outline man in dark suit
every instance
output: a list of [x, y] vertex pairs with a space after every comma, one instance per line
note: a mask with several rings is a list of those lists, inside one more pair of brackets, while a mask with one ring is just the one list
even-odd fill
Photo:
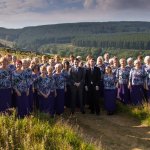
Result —
[[71, 92], [72, 96], [71, 101], [71, 113], [74, 114], [76, 105], [77, 100], [76, 102], [77, 95], [79, 99], [80, 110], [83, 114], [85, 113], [84, 109], [83, 100], [83, 88], [85, 80], [85, 72], [83, 68], [81, 67], [79, 67], [79, 60], [76, 58], [74, 61], [74, 65], [70, 70], [71, 86]]
[[86, 71], [85, 82], [85, 90], [89, 92], [90, 93], [89, 96], [91, 97], [89, 97], [91, 113], [93, 114], [96, 113], [96, 115], [99, 115], [100, 113], [99, 98], [100, 94], [99, 90], [99, 86], [101, 77], [100, 69], [99, 68], [95, 66], [95, 62], [93, 58], [91, 58], [90, 61], [90, 68]]

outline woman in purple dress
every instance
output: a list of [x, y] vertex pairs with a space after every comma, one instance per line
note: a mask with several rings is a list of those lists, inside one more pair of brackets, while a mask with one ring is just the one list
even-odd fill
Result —
[[114, 112], [116, 108], [116, 98], [117, 94], [116, 85], [116, 78], [113, 74], [112, 72], [112, 68], [109, 66], [108, 65], [105, 69], [104, 80], [103, 78], [104, 82], [104, 99], [105, 109], [107, 110], [107, 114], [110, 115], [112, 115]]
[[130, 102], [129, 91], [128, 87], [129, 77], [129, 70], [126, 66], [126, 61], [123, 57], [121, 60], [120, 58], [120, 64], [121, 66], [117, 69], [116, 74], [117, 81], [118, 93], [119, 98], [121, 101], [122, 102], [125, 104], [129, 104]]
[[6, 112], [4, 111], [11, 107], [12, 98], [11, 97], [11, 91], [12, 91], [11, 87], [12, 89], [11, 84], [11, 75], [7, 68], [8, 62], [7, 58], [3, 57], [0, 60], [0, 65], [1, 63], [0, 70], [0, 112]]
[[150, 103], [150, 56], [147, 56], [147, 62], [145, 66], [146, 76], [146, 88], [145, 86], [146, 90], [146, 96], [149, 103]]
[[66, 84], [65, 86], [66, 81], [61, 71], [62, 69], [62, 65], [60, 64], [56, 64], [55, 67], [56, 72], [55, 73], [53, 76], [55, 80], [56, 88], [57, 95], [55, 101], [55, 110], [56, 114], [60, 115], [61, 114], [64, 112], [64, 102], [65, 92]]
[[46, 113], [50, 114], [50, 110], [51, 106], [50, 96], [51, 88], [50, 89], [51, 84], [50, 79], [47, 75], [47, 69], [45, 65], [44, 65], [40, 67], [40, 72], [41, 72], [40, 76], [36, 79], [34, 85], [37, 90], [38, 95], [39, 107], [40, 111]]
[[49, 85], [50, 83], [50, 110], [49, 110], [51, 117], [54, 117], [55, 111], [55, 100], [56, 94], [57, 96], [56, 89], [55, 80], [52, 73], [53, 71], [53, 67], [52, 66], [48, 66], [47, 68], [47, 72], [48, 74], [47, 75], [50, 81]]
[[30, 110], [28, 97], [29, 95], [29, 86], [28, 86], [26, 78], [23, 73], [22, 66], [22, 61], [18, 60], [16, 63], [16, 71], [13, 72], [12, 77], [12, 84], [16, 97], [16, 106], [18, 114], [18, 116], [22, 118], [23, 117], [29, 114], [29, 110]]
[[141, 62], [139, 60], [135, 60], [134, 63], [134, 65], [135, 67], [131, 69], [129, 77], [129, 82], [130, 94], [131, 100], [134, 105], [140, 105], [142, 104], [142, 100], [144, 100], [144, 93], [143, 91], [145, 90], [143, 90], [145, 82], [146, 73], [144, 69], [141, 66]]
[[26, 79], [29, 90], [29, 100], [28, 98], [30, 107], [30, 112], [34, 111], [33, 110], [33, 81], [32, 74], [32, 70], [33, 69], [29, 68], [30, 64], [30, 61], [26, 59], [23, 59], [22, 61], [23, 75]]

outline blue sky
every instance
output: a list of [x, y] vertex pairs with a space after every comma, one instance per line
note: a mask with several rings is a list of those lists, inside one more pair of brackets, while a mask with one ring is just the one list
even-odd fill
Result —
[[0, 0], [0, 27], [13, 28], [20, 28], [28, 26], [32, 26], [50, 24], [64, 23], [79, 22], [93, 22], [116, 21], [150, 21], [150, 0]]

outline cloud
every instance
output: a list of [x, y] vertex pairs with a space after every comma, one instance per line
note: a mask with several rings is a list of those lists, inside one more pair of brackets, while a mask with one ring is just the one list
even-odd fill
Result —
[[123, 21], [128, 20], [133, 21], [137, 20], [150, 21], [150, 1], [148, 0], [1, 0], [0, 3], [0, 25], [4, 27], [15, 28], [35, 25], [52, 24], [70, 22], [88, 22], [97, 21], [95, 22], [104, 21]]

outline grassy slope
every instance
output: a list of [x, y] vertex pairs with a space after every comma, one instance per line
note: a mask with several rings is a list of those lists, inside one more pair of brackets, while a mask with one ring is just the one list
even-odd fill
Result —
[[92, 145], [85, 142], [83, 140], [78, 134], [74, 132], [74, 129], [67, 124], [65, 120], [61, 119], [61, 117], [57, 119], [50, 119], [50, 117], [45, 114], [38, 114], [35, 116], [31, 116], [27, 118], [22, 119], [18, 119], [15, 117], [15, 113], [12, 113], [14, 114], [9, 116], [7, 115], [0, 115], [0, 149], [7, 149], [14, 150], [12, 149], [31, 150], [31, 149], [38, 150], [92, 150], [96, 149]]

